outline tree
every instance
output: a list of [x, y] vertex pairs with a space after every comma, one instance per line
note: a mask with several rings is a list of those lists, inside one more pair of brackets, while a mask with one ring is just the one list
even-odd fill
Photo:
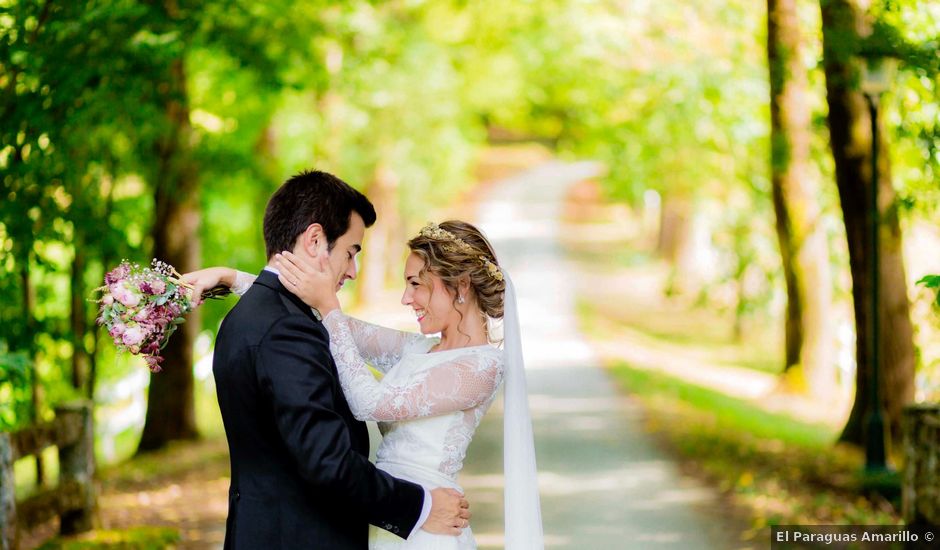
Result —
[[[97, 338], [89, 347], [89, 333], [96, 330], [86, 292], [98, 285], [104, 270], [122, 258], [139, 258], [153, 245], [153, 253], [185, 270], [198, 266], [198, 212], [204, 206], [197, 192], [196, 168], [200, 159], [217, 168], [202, 171], [218, 181], [241, 169], [252, 195], [258, 192], [250, 153], [271, 112], [267, 91], [283, 85], [277, 67], [292, 65], [304, 50], [286, 45], [303, 44], [319, 6], [275, 2], [262, 5], [248, 2], [219, 5], [169, 0], [156, 3], [112, 2], [91, 10], [84, 4], [31, 0], [0, 8], [0, 55], [3, 123], [0, 127], [0, 179], [3, 185], [0, 204], [0, 247], [14, 252], [0, 262], [0, 311], [24, 319], [23, 323], [4, 323], [0, 336], [14, 350], [42, 357], [43, 385], [56, 400], [82, 393], [93, 396], [98, 372]], [[238, 104], [253, 108], [252, 118], [239, 118], [232, 131], [191, 127], [190, 84], [186, 77], [187, 61], [205, 50], [228, 62], [225, 75], [252, 73], [259, 76]], [[155, 379], [151, 416], [164, 425], [162, 431], [149, 422], [143, 447], [152, 449], [175, 437], [191, 437], [195, 432], [192, 409], [191, 343], [199, 322], [195, 319], [171, 341], [167, 355], [182, 367]], [[204, 81], [227, 81], [208, 70], [219, 66], [198, 58], [196, 74]], [[210, 104], [213, 109], [226, 94], [214, 93]], [[61, 300], [59, 290], [69, 288], [70, 299]], [[230, 194], [231, 178], [218, 188]]]
[[809, 386], [812, 391], [821, 392], [831, 387], [834, 380], [832, 363], [831, 296], [829, 257], [826, 236], [821, 220], [822, 210], [818, 200], [818, 183], [814, 178], [810, 153], [811, 114], [808, 99], [807, 71], [801, 61], [801, 40], [796, 0], [768, 0], [768, 22], [767, 45], [770, 78], [771, 110], [771, 150], [772, 196], [787, 295], [784, 371], [787, 381]]
[[[181, 273], [196, 270], [200, 264], [200, 240], [199, 179], [190, 148], [192, 140], [185, 65], [182, 56], [170, 61], [166, 77], [166, 91], [159, 94], [165, 125], [165, 134], [155, 143], [156, 169], [153, 179], [155, 214], [152, 232], [154, 257], [173, 265]], [[170, 441], [196, 438], [198, 434], [194, 408], [193, 345], [199, 329], [199, 310], [197, 309], [164, 348], [165, 370], [151, 378], [145, 424], [138, 448], [138, 452], [159, 449]], [[178, 17], [171, 3], [167, 3], [167, 16]]]
[[[150, 143], [153, 159], [147, 166], [154, 199], [154, 215], [152, 228], [153, 256], [172, 265], [181, 273], [200, 268], [202, 261], [200, 222], [202, 215], [200, 156], [218, 162], [220, 157], [226, 157], [230, 169], [254, 165], [244, 159], [265, 132], [266, 123], [248, 125], [253, 132], [240, 146], [229, 146], [224, 138], [212, 139], [215, 129], [209, 127], [200, 133], [193, 129], [189, 74], [191, 70], [190, 58], [206, 50], [224, 59], [237, 59], [240, 65], [231, 69], [246, 69], [261, 76], [252, 93], [264, 96], [269, 89], [282, 86], [278, 65], [290, 61], [285, 44], [301, 43], [305, 23], [310, 23], [310, 6], [296, 8], [275, 4], [256, 10], [248, 3], [233, 3], [223, 7], [179, 4], [174, 0], [163, 0], [151, 14], [153, 40], [159, 51], [157, 70], [150, 74], [151, 101], [156, 113], [155, 132]], [[200, 329], [200, 310], [196, 309], [164, 348], [165, 369], [151, 378], [145, 425], [137, 452], [159, 449], [171, 441], [198, 437], [194, 407], [193, 346]], [[254, 31], [258, 27], [278, 29], [279, 34], [274, 38]], [[211, 73], [208, 62], [200, 74], [207, 80], [220, 77]], [[209, 142], [200, 149], [194, 145]], [[223, 171], [222, 177], [233, 177]]]
[[[873, 145], [869, 113], [865, 99], [858, 89], [858, 70], [851, 57], [859, 51], [860, 39], [871, 32], [870, 23], [855, 0], [821, 0], [825, 76], [829, 110], [828, 119], [837, 184], [848, 244], [856, 333], [857, 376], [855, 402], [840, 440], [860, 444], [866, 441], [865, 418], [870, 412], [869, 396], [873, 364], [869, 349], [872, 338], [880, 338], [882, 352], [878, 368], [881, 373], [881, 396], [892, 436], [899, 436], [902, 407], [913, 398], [915, 354], [901, 244], [902, 240], [898, 207], [892, 182], [887, 133], [879, 131], [879, 141]], [[881, 222], [879, 228], [879, 304], [872, 301], [872, 281], [868, 266], [872, 252], [867, 243], [874, 218], [869, 199], [873, 180], [872, 155], [875, 146], [878, 151], [878, 208]], [[881, 319], [880, 334], [872, 334], [870, 319], [877, 313]]]

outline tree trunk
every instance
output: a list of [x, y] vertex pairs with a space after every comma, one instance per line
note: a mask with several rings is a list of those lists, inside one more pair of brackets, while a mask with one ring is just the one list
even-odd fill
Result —
[[[861, 444], [865, 443], [864, 422], [870, 408], [869, 399], [870, 383], [873, 373], [869, 344], [873, 336], [870, 320], [875, 309], [872, 298], [872, 282], [868, 267], [872, 251], [867, 243], [874, 218], [870, 198], [872, 180], [872, 143], [871, 120], [865, 99], [857, 89], [857, 71], [851, 62], [851, 48], [846, 48], [847, 43], [868, 32], [862, 12], [853, 0], [822, 0], [824, 57], [831, 143], [848, 244], [857, 340], [857, 375], [855, 399], [850, 417], [840, 437], [841, 441]], [[878, 270], [880, 275], [878, 313], [881, 320], [879, 337], [882, 351], [879, 363], [881, 386], [881, 403], [885, 410], [892, 437], [899, 437], [902, 406], [912, 400], [914, 391], [914, 348], [901, 246], [901, 234], [894, 191], [891, 181], [889, 155], [884, 131], [878, 131], [878, 209], [880, 213]]]
[[[171, 64], [168, 81], [169, 89], [165, 105], [165, 114], [169, 128], [166, 137], [156, 145], [158, 162], [155, 180], [155, 216], [152, 234], [154, 242], [154, 257], [173, 265], [181, 274], [199, 268], [200, 246], [198, 229], [200, 223], [198, 177], [189, 150], [190, 136], [189, 109], [186, 94], [186, 76], [182, 59], [176, 59]], [[200, 325], [197, 310], [189, 315], [187, 320], [172, 337], [162, 353], [165, 360], [162, 372], [152, 375], [149, 390], [148, 406], [144, 430], [138, 449], [138, 453], [163, 447], [172, 440], [197, 438], [194, 407], [193, 346]]]
[[772, 177], [772, 195], [788, 301], [785, 328], [785, 372], [787, 380], [798, 381], [820, 395], [833, 386], [834, 374], [831, 353], [831, 295], [829, 257], [825, 233], [820, 223], [821, 211], [818, 202], [818, 185], [812, 174], [810, 156], [810, 137], [811, 115], [807, 99], [807, 72], [800, 60], [801, 41], [796, 0], [768, 0], [768, 52], [771, 99]]
[[374, 175], [365, 193], [373, 203], [377, 213], [377, 218], [373, 227], [369, 230], [366, 243], [368, 254], [365, 254], [360, 274], [360, 280], [357, 285], [359, 303], [373, 303], [379, 298], [389, 279], [392, 271], [397, 264], [398, 258], [392, 255], [395, 249], [393, 241], [399, 232], [395, 229], [400, 223], [397, 199], [398, 176], [386, 163], [380, 162], [374, 171]]
[[667, 296], [686, 295], [694, 295], [701, 287], [701, 279], [690, 275], [698, 273], [700, 268], [696, 248], [703, 226], [697, 223], [694, 200], [684, 195], [667, 195], [662, 198], [661, 220], [657, 251], [669, 263], [670, 271], [664, 291]]
[[673, 265], [681, 264], [681, 259], [689, 245], [692, 223], [692, 210], [687, 199], [665, 195], [662, 202], [657, 253]]

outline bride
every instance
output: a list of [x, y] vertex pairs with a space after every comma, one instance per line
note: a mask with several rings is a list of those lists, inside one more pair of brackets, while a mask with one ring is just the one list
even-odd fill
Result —
[[[422, 334], [403, 332], [367, 323], [343, 313], [336, 295], [337, 274], [332, 273], [326, 250], [320, 252], [312, 266], [286, 250], [275, 258], [281, 282], [321, 315], [330, 337], [330, 348], [338, 369], [342, 389], [357, 420], [377, 421], [384, 438], [378, 449], [376, 466], [392, 475], [430, 487], [450, 487], [463, 492], [456, 482], [470, 441], [501, 383], [505, 381], [504, 455], [505, 490], [505, 548], [512, 550], [543, 549], [543, 541], [533, 441], [513, 284], [504, 270], [500, 268], [492, 246], [477, 228], [466, 222], [449, 221], [425, 226], [408, 244], [410, 251], [404, 270], [405, 289], [401, 302], [414, 311]], [[457, 538], [416, 530], [406, 541], [374, 526], [369, 535], [369, 549], [461, 550], [477, 548], [469, 526]], [[252, 284], [255, 276], [225, 268], [211, 268], [186, 275], [200, 289], [224, 283], [241, 296]], [[503, 319], [503, 339], [497, 342], [490, 330], [498, 319]], [[383, 374], [377, 380], [368, 365]]]

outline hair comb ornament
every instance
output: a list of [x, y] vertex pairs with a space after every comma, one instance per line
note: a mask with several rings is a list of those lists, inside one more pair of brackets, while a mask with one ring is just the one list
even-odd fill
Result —
[[503, 274], [497, 265], [491, 261], [484, 255], [478, 254], [478, 250], [473, 247], [452, 233], [442, 228], [436, 224], [431, 222], [422, 228], [419, 234], [426, 238], [442, 242], [442, 248], [446, 251], [454, 253], [458, 252], [469, 255], [477, 255], [478, 259], [481, 260], [489, 275], [496, 280], [503, 281]]

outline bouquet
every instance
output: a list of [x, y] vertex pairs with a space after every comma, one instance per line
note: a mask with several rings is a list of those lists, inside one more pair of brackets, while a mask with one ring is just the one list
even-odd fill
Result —
[[[118, 349], [137, 355], [143, 355], [148, 366], [152, 372], [160, 372], [162, 359], [160, 353], [177, 327], [186, 321], [184, 316], [201, 303], [192, 296], [192, 287], [181, 280], [181, 275], [170, 265], [154, 259], [149, 269], [124, 261], [105, 275], [104, 286], [95, 290], [102, 295], [97, 301], [100, 305], [100, 314], [96, 322], [106, 328]], [[203, 294], [200, 298], [215, 298], [228, 293], [228, 289], [217, 287]]]

